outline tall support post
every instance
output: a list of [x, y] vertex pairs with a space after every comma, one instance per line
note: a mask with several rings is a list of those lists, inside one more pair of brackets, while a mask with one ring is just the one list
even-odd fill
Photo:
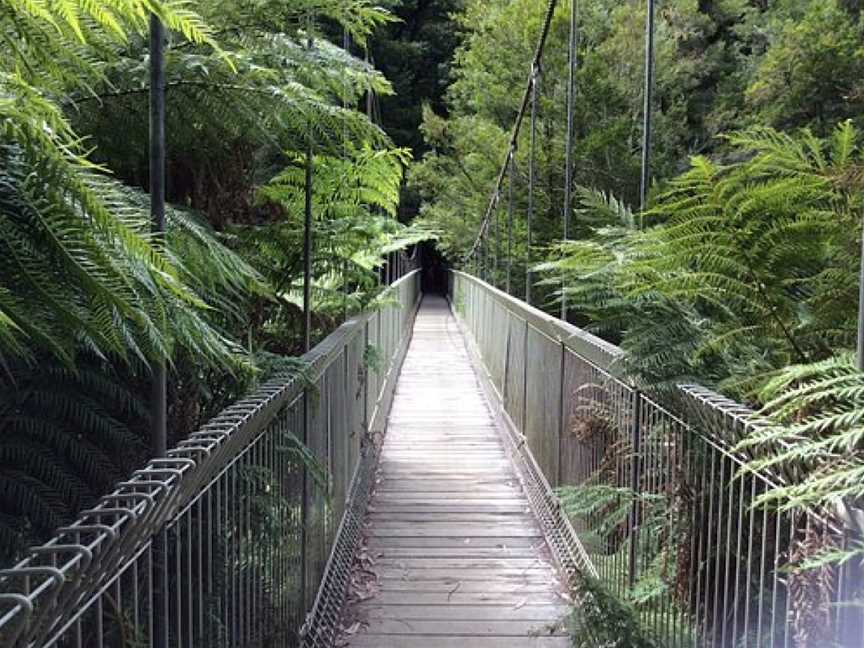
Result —
[[650, 179], [651, 148], [652, 130], [652, 115], [654, 76], [654, 64], [655, 0], [647, 0], [647, 9], [645, 39], [644, 81], [643, 134], [641, 168], [640, 195], [640, 228], [644, 225], [643, 214], [647, 204], [647, 195]]
[[312, 261], [312, 226], [313, 204], [313, 174], [314, 154], [311, 130], [308, 135], [305, 162], [304, 215], [303, 246], [303, 311], [304, 323], [303, 328], [304, 352], [308, 352], [311, 348], [311, 330], [312, 322], [311, 299]]
[[[577, 55], [577, 0], [571, 0], [569, 44], [568, 62], [567, 113], [564, 192], [563, 203], [563, 238], [566, 242], [570, 237], [572, 202], [573, 166], [575, 118], [575, 106]], [[568, 316], [566, 285], [562, 284], [561, 311], [561, 319], [566, 321]]]
[[[308, 353], [311, 349], [312, 309], [311, 291], [313, 243], [313, 198], [314, 142], [311, 124], [309, 124], [306, 144], [304, 190], [303, 268], [303, 353]], [[309, 592], [307, 556], [310, 498], [308, 469], [304, 466], [302, 471], [301, 533], [300, 557], [301, 565], [300, 589], [304, 607], [308, 601]], [[311, 427], [311, 400], [308, 386], [303, 392], [303, 432], [302, 437], [303, 445], [308, 447]], [[307, 25], [307, 49], [311, 51], [314, 45], [313, 36], [313, 19], [310, 12]]]
[[536, 140], [538, 101], [538, 88], [540, 71], [538, 66], [534, 65], [531, 77], [531, 111], [530, 134], [528, 203], [527, 224], [526, 276], [525, 293], [525, 302], [531, 305], [532, 281], [531, 267], [532, 259], [531, 251], [533, 240], [534, 194], [534, 188], [536, 177]]
[[495, 210], [494, 214], [495, 222], [495, 245], [494, 260], [492, 280], [493, 285], [500, 285], [499, 280], [499, 263], [501, 252], [500, 228], [499, 200], [500, 196], [496, 191], [495, 202]]
[[638, 576], [637, 563], [638, 555], [637, 551], [640, 520], [640, 505], [639, 501], [640, 489], [641, 460], [642, 448], [641, 412], [642, 400], [641, 393], [635, 389], [632, 394], [632, 414], [633, 418], [631, 432], [631, 465], [630, 486], [633, 499], [628, 523], [630, 540], [628, 562], [628, 579], [629, 587], [634, 587]]
[[508, 190], [507, 246], [506, 288], [507, 294], [512, 294], [512, 288], [511, 284], [512, 276], [513, 236], [514, 199], [515, 165], [515, 149], [511, 148], [509, 156], [509, 166], [508, 171], [509, 175]]
[[[165, 219], [165, 186], [166, 164], [165, 135], [165, 90], [164, 51], [165, 33], [163, 24], [155, 14], [151, 14], [149, 25], [150, 83], [149, 102], [149, 178], [151, 227], [158, 240], [164, 243]], [[153, 615], [153, 635], [151, 639], [154, 648], [167, 648], [168, 643], [167, 536], [162, 530], [155, 535], [152, 547], [153, 557], [153, 599], [151, 608]], [[167, 372], [165, 359], [154, 361], [152, 367], [151, 400], [151, 453], [153, 457], [164, 457], [167, 452]]]
[[480, 270], [479, 277], [484, 281], [486, 277], [486, 268], [487, 264], [486, 253], [486, 244], [485, 227], [481, 227], [481, 231], [479, 249]]
[[[348, 280], [348, 260], [343, 258], [342, 265], [342, 318], [344, 322], [348, 319], [348, 297], [349, 291]], [[342, 46], [345, 53], [350, 55], [351, 45], [351, 37], [347, 27], [343, 27], [343, 37]], [[347, 148], [348, 138], [348, 133], [347, 122], [343, 122], [342, 137], [343, 157], [347, 162], [348, 156]], [[345, 95], [343, 99], [343, 109], [347, 111], [349, 98], [351, 90], [350, 79], [346, 76], [343, 87]]]
[[856, 365], [858, 370], [864, 372], [864, 232], [862, 232], [862, 240], [860, 264], [859, 279], [859, 292], [857, 336]]

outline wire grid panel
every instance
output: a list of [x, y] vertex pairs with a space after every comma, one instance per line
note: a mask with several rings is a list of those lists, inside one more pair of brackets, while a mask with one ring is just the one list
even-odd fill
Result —
[[505, 410], [512, 420], [522, 429], [525, 415], [526, 377], [525, 373], [527, 344], [527, 322], [509, 311], [506, 318], [506, 347], [504, 385], [502, 397]]
[[[377, 315], [362, 315], [342, 325], [304, 357], [318, 389], [304, 396], [304, 381], [278, 376], [231, 406], [169, 451], [166, 458], [152, 460], [76, 519], [14, 567], [0, 571], [0, 645], [12, 648], [61, 646], [77, 648], [143, 646], [298, 646], [298, 630], [323, 572], [335, 535], [334, 508], [345, 504], [327, 497], [337, 482], [348, 478], [333, 474], [348, 467], [342, 449], [348, 421], [366, 422], [364, 360], [368, 321]], [[306, 436], [319, 463], [329, 470], [329, 478], [316, 484], [298, 449], [297, 440]], [[346, 366], [354, 369], [354, 398], [346, 398]], [[354, 458], [360, 458], [360, 434], [350, 441]], [[416, 286], [416, 272], [395, 285]], [[416, 302], [413, 289], [398, 293], [411, 298], [408, 309]]]
[[544, 475], [552, 487], [558, 486], [561, 421], [562, 356], [563, 350], [561, 344], [551, 339], [529, 325], [527, 331], [525, 377], [525, 422], [523, 430], [533, 455]]
[[380, 310], [369, 318], [366, 328], [366, 345], [364, 349], [364, 363], [365, 379], [367, 384], [366, 393], [366, 407], [367, 415], [370, 420], [374, 412], [383, 378], [382, 368], [383, 356], [381, 351], [379, 335], [380, 329]]

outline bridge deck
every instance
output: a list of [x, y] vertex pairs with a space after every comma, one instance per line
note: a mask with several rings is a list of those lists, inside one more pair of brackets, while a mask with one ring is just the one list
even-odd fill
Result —
[[472, 367], [460, 332], [443, 298], [424, 298], [396, 390], [376, 488], [367, 517], [366, 554], [376, 577], [369, 582], [369, 598], [353, 604], [348, 614], [354, 629], [346, 643], [355, 648], [512, 648], [569, 646], [561, 621], [568, 610], [558, 577], [546, 559], [546, 545], [503, 445], [491, 411]]

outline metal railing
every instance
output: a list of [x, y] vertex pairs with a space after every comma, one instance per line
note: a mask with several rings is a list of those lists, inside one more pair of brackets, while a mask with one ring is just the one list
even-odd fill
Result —
[[450, 283], [451, 300], [483, 365], [503, 416], [519, 440], [513, 447], [527, 446], [542, 476], [576, 512], [572, 517], [579, 550], [587, 552], [589, 569], [609, 591], [632, 604], [640, 621], [663, 646], [747, 647], [790, 646], [861, 646], [864, 635], [864, 569], [858, 561], [805, 570], [801, 564], [824, 550], [845, 547], [851, 535], [831, 512], [753, 505], [759, 496], [779, 484], [781, 476], [742, 470], [748, 459], [732, 449], [756, 422], [746, 408], [697, 385], [684, 386], [666, 407], [615, 372], [619, 348], [534, 308], [468, 274], [453, 271]]
[[[419, 272], [413, 271], [392, 284], [385, 306], [347, 321], [305, 356], [309, 368], [304, 378], [275, 378], [233, 405], [169, 451], [167, 458], [152, 460], [52, 538], [11, 569], [0, 570], [0, 644], [4, 647], [56, 646], [82, 648], [265, 646], [319, 645], [318, 638], [326, 636], [345, 589], [344, 564], [353, 552], [351, 533], [346, 532], [376, 457], [375, 437], [380, 436], [419, 298]], [[314, 470], [297, 440], [302, 441], [321, 469]], [[154, 591], [157, 570], [162, 571], [165, 592]], [[310, 608], [305, 636], [302, 640], [298, 631]]]

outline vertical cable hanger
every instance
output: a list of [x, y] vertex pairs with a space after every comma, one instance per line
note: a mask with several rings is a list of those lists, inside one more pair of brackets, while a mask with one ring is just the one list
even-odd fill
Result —
[[[572, 188], [574, 172], [573, 155], [574, 155], [575, 105], [577, 58], [578, 54], [577, 49], [577, 21], [578, 11], [577, 0], [571, 0], [568, 53], [568, 70], [566, 139], [565, 150], [565, 171], [563, 205], [563, 241], [569, 240], [570, 236], [572, 208]], [[566, 286], [562, 284], [561, 289], [561, 319], [566, 321], [568, 316]]]
[[[166, 165], [165, 134], [165, 78], [164, 59], [165, 29], [159, 17], [151, 13], [149, 20], [150, 91], [149, 96], [149, 180], [151, 228], [157, 240], [164, 243], [165, 221], [165, 187]], [[151, 640], [154, 648], [167, 648], [169, 640], [168, 628], [169, 610], [168, 602], [167, 545], [167, 533], [163, 530], [155, 534], [152, 549], [153, 626]], [[154, 458], [164, 457], [167, 452], [167, 371], [165, 358], [153, 362], [151, 389], [151, 453]]]
[[525, 278], [525, 300], [530, 306], [532, 294], [532, 274], [531, 270], [533, 237], [534, 200], [536, 177], [536, 150], [538, 102], [538, 90], [540, 74], [540, 65], [536, 62], [533, 67], [531, 85], [531, 101], [529, 155], [528, 205], [527, 218], [527, 240]]
[[644, 214], [647, 204], [647, 195], [650, 179], [652, 115], [654, 75], [654, 38], [655, 26], [654, 22], [655, 6], [655, 0], [647, 0], [646, 15], [644, 69], [644, 82], [643, 93], [644, 97], [643, 116], [643, 133], [640, 186], [640, 230], [644, 225]]
[[[342, 314], [343, 320], [347, 320], [348, 316], [348, 259], [342, 258]], [[343, 159], [347, 164], [348, 158], [348, 129], [344, 114], [343, 116], [342, 141]], [[346, 74], [344, 84], [343, 110], [347, 113], [349, 106], [349, 96], [352, 92], [348, 76]], [[350, 57], [351, 42], [351, 38], [347, 27], [343, 27], [343, 33], [342, 46], [346, 55]]]
[[507, 167], [509, 176], [508, 189], [508, 205], [507, 228], [507, 256], [506, 279], [506, 292], [509, 294], [513, 293], [511, 284], [512, 278], [513, 235], [514, 197], [515, 167], [516, 163], [515, 156], [516, 151], [515, 147], [511, 147], [509, 154]]
[[500, 285], [499, 278], [499, 262], [501, 254], [500, 225], [500, 193], [496, 191], [495, 200], [495, 220], [494, 224], [495, 244], [494, 260], [492, 280], [493, 285]]
[[[304, 323], [303, 330], [304, 342], [303, 347], [305, 353], [311, 349], [311, 318], [312, 244], [313, 178], [314, 150], [313, 131], [311, 119], [307, 124], [305, 166], [304, 205], [303, 254], [303, 303]], [[314, 46], [312, 31], [313, 27], [313, 18], [310, 11], [307, 22], [307, 49], [311, 52]]]
[[[303, 330], [304, 336], [303, 347], [305, 354], [311, 350], [312, 309], [311, 296], [313, 242], [312, 238], [314, 145], [311, 118], [307, 124], [304, 195], [303, 262], [303, 315], [304, 319]], [[306, 597], [308, 584], [306, 571], [308, 511], [309, 505], [309, 481], [308, 470], [305, 466], [302, 471], [301, 486], [302, 497], [301, 504], [301, 542], [300, 551], [302, 568], [300, 582], [301, 596]], [[310, 437], [311, 423], [311, 407], [309, 389], [305, 388], [303, 392], [303, 444], [307, 445]], [[307, 25], [307, 49], [311, 52], [314, 46], [313, 35], [313, 15], [309, 11]]]

